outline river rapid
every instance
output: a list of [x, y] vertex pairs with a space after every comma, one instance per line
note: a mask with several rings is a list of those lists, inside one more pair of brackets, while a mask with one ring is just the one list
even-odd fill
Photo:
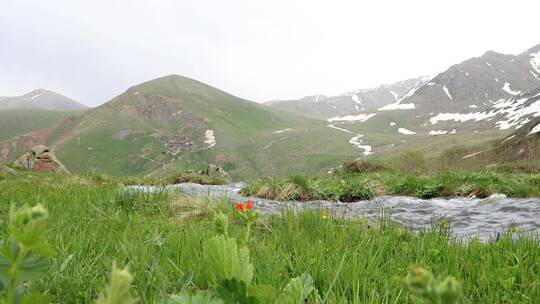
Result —
[[431, 228], [434, 223], [444, 220], [450, 225], [451, 232], [460, 239], [466, 240], [477, 237], [482, 241], [487, 241], [496, 237], [511, 227], [536, 237], [540, 232], [540, 198], [509, 198], [500, 194], [495, 194], [486, 199], [464, 198], [441, 198], [425, 200], [413, 197], [393, 196], [381, 196], [368, 201], [362, 201], [350, 203], [343, 203], [319, 200], [302, 202], [291, 202], [270, 200], [253, 197], [244, 197], [238, 193], [246, 185], [241, 183], [225, 185], [202, 185], [190, 183], [182, 183], [164, 187], [150, 186], [131, 186], [130, 189], [139, 191], [152, 192], [167, 190], [183, 193], [194, 197], [226, 200], [232, 203], [254, 201], [255, 209], [264, 214], [279, 214], [286, 210], [291, 210], [295, 212], [308, 209], [317, 209], [324, 210], [336, 216], [347, 218], [367, 217], [373, 219], [379, 218], [383, 214], [392, 220], [408, 228], [415, 230]]

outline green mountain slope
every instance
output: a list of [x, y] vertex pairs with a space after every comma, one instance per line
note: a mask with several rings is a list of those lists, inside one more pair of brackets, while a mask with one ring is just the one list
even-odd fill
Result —
[[50, 127], [64, 120], [70, 113], [68, 112], [64, 112], [41, 110], [31, 110], [0, 110], [0, 142], [26, 133]]
[[[317, 172], [347, 158], [360, 156], [360, 151], [352, 147], [348, 142], [350, 135], [328, 127], [326, 122], [299, 116], [239, 98], [194, 80], [176, 75], [171, 75], [132, 87], [109, 102], [78, 116], [72, 116], [46, 134], [38, 134], [45, 143], [52, 147], [59, 159], [73, 172], [79, 173], [95, 170], [116, 175], [138, 175], [147, 174], [158, 176], [175, 174], [187, 169], [197, 169], [211, 162], [221, 165], [237, 178]], [[20, 141], [16, 148], [9, 142], [10, 158], [22, 150]]]

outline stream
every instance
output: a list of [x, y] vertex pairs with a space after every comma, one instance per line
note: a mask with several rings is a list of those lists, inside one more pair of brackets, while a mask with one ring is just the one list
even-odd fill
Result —
[[465, 198], [453, 198], [421, 199], [413, 197], [393, 196], [381, 196], [368, 201], [362, 201], [351, 203], [343, 203], [319, 200], [302, 202], [288, 202], [240, 196], [239, 192], [246, 184], [240, 183], [225, 185], [202, 185], [190, 183], [182, 183], [164, 187], [152, 186], [131, 186], [130, 189], [139, 191], [152, 192], [167, 190], [177, 191], [188, 195], [200, 198], [210, 197], [216, 199], [223, 199], [233, 203], [240, 202], [244, 203], [251, 199], [254, 203], [254, 208], [264, 214], [279, 214], [285, 210], [298, 211], [308, 209], [321, 209], [338, 216], [346, 218], [365, 217], [373, 219], [380, 217], [383, 213], [392, 220], [408, 228], [415, 230], [430, 228], [435, 223], [443, 219], [449, 223], [451, 231], [455, 236], [465, 240], [476, 237], [483, 241], [489, 241], [512, 226], [535, 237], [540, 234], [540, 198], [509, 198], [501, 194], [495, 194], [485, 199]]

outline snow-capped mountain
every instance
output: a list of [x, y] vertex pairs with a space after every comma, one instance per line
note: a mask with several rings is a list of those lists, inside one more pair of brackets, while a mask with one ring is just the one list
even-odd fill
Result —
[[354, 90], [335, 96], [327, 96], [321, 95], [307, 96], [299, 100], [279, 100], [266, 102], [267, 105], [287, 111], [311, 117], [326, 119], [337, 116], [355, 114], [373, 111], [386, 105], [395, 102], [403, 94], [424, 81], [426, 77], [421, 77], [398, 82], [393, 84], [379, 86], [374, 88]]
[[21, 96], [11, 97], [0, 97], [0, 110], [7, 109], [36, 109], [58, 111], [68, 111], [87, 108], [88, 107], [74, 100], [54, 92], [43, 89], [37, 89]]
[[538, 67], [540, 63], [540, 54], [533, 51], [540, 45], [517, 56], [500, 54], [489, 50], [482, 56], [470, 59], [451, 67], [445, 71], [438, 74], [409, 91], [394, 103], [382, 109], [384, 110], [407, 109], [416, 109], [423, 112], [433, 112], [437, 113], [452, 112], [462, 112], [474, 109], [479, 110], [488, 109], [498, 102], [510, 99], [522, 93], [540, 87], [540, 72]]
[[347, 130], [355, 134], [362, 134], [363, 144], [372, 146], [370, 152], [375, 154], [394, 149], [408, 149], [412, 147], [425, 148], [428, 144], [433, 143], [432, 150], [447, 145], [449, 141], [454, 145], [462, 144], [464, 139], [476, 144], [495, 139], [519, 128], [540, 115], [540, 44], [518, 55], [505, 55], [490, 51], [479, 57], [472, 58], [449, 68], [425, 80], [402, 95], [394, 102], [377, 109], [356, 114], [341, 115], [326, 120], [334, 127]]

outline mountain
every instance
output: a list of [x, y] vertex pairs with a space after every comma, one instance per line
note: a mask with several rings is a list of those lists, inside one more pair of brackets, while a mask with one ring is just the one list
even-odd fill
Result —
[[494, 104], [502, 100], [506, 100], [524, 92], [537, 88], [540, 84], [539, 62], [534, 59], [539, 55], [531, 52], [539, 46], [517, 56], [500, 54], [489, 50], [482, 56], [470, 59], [455, 65], [443, 72], [438, 74], [411, 90], [388, 108], [405, 109], [403, 108], [418, 109], [424, 112], [447, 112], [463, 111], [474, 109], [481, 110], [489, 108]]
[[0, 97], [0, 110], [11, 109], [35, 109], [55, 111], [69, 111], [88, 108], [86, 106], [74, 100], [54, 92], [43, 89], [37, 89], [21, 96], [11, 97]]
[[472, 167], [483, 167], [487, 166], [494, 167], [501, 167], [506, 171], [525, 172], [536, 173], [540, 169], [539, 165], [540, 155], [540, 117], [535, 117], [526, 123], [511, 134], [492, 142], [488, 145], [474, 149], [469, 149], [469, 152], [465, 154], [462, 153], [460, 163], [472, 165]]
[[401, 96], [398, 100], [376, 110], [334, 117], [328, 120], [334, 127], [345, 129], [353, 134], [362, 135], [363, 144], [371, 146], [371, 152], [377, 156], [382, 157], [410, 149], [417, 149], [432, 154], [438, 154], [441, 150], [453, 145], [481, 145], [509, 134], [535, 117], [540, 115], [540, 104], [538, 100], [540, 84], [540, 44], [518, 55], [505, 55], [490, 51], [479, 57], [475, 57], [455, 65], [427, 79]]
[[26, 109], [22, 110], [18, 109], [11, 109], [9, 110], [0, 110], [0, 142], [26, 133], [39, 130], [50, 127], [61, 122], [71, 114], [65, 111], [54, 111], [44, 110]]
[[307, 96], [299, 100], [278, 100], [264, 103], [275, 108], [302, 115], [322, 119], [327, 119], [332, 117], [356, 113], [359, 113], [372, 111], [394, 102], [403, 94], [420, 84], [425, 78], [421, 77], [403, 81], [388, 85], [382, 85], [374, 88], [366, 89], [361, 89], [344, 93], [337, 96], [327, 96], [321, 95], [311, 96]]
[[115, 175], [147, 175], [158, 176], [175, 174], [188, 169], [197, 169], [209, 163], [221, 165], [235, 177], [252, 177], [315, 171], [326, 168], [343, 159], [359, 155], [359, 151], [347, 143], [349, 135], [329, 127], [322, 121], [296, 115], [239, 98], [195, 80], [176, 75], [170, 75], [137, 85], [103, 105], [80, 114], [71, 116], [56, 126], [15, 138], [0, 144], [1, 156], [6, 160], [15, 158], [32, 145], [41, 144], [49, 146], [71, 172], [80, 173], [96, 170]]

